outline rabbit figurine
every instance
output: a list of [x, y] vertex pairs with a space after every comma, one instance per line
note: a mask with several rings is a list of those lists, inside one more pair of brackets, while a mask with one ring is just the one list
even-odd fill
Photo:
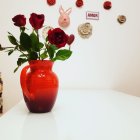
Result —
[[72, 10], [72, 8], [70, 8], [65, 11], [64, 10], [61, 5], [59, 9], [60, 16], [58, 20], [59, 26], [64, 27], [64, 28], [69, 26], [70, 22], [70, 17], [69, 16]]

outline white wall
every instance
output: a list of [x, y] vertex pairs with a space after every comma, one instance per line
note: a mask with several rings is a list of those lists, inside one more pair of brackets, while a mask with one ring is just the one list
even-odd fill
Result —
[[[18, 37], [18, 30], [15, 26], [14, 28], [11, 18], [17, 14], [25, 14], [28, 18], [32, 12], [41, 13], [45, 14], [46, 18], [45, 24], [50, 26], [57, 27], [57, 22], [59, 14], [58, 7], [63, 4], [64, 9], [71, 7], [74, 9], [70, 16], [71, 18], [71, 23], [70, 27], [66, 29], [67, 34], [74, 33], [76, 37], [75, 42], [72, 47], [73, 53], [72, 57], [68, 61], [62, 62], [56, 62], [54, 66], [54, 71], [58, 74], [60, 82], [60, 88], [84, 88], [107, 89], [111, 89], [120, 90], [126, 92], [126, 93], [140, 96], [140, 61], [140, 19], [139, 15], [140, 9], [139, 10], [140, 0], [122, 0], [112, 0], [113, 7], [110, 11], [106, 11], [102, 8], [103, 0], [100, 1], [96, 0], [86, 0], [84, 7], [80, 9], [75, 6], [75, 0], [57, 0], [57, 4], [51, 8], [47, 5], [45, 0], [19, 0], [2, 0], [0, 8], [0, 41], [3, 46], [9, 46], [10, 44], [7, 38], [7, 31], [11, 32]], [[16, 74], [13, 74], [13, 71], [16, 66], [16, 61], [18, 54], [13, 55], [8, 57], [6, 53], [0, 53], [0, 71], [2, 72], [4, 83], [4, 96], [5, 112], [20, 100], [22, 96], [21, 90], [19, 82], [20, 69]], [[89, 39], [85, 40], [81, 39], [78, 35], [77, 30], [78, 25], [85, 22], [90, 22], [93, 26], [93, 36]], [[85, 18], [85, 11], [91, 11], [100, 12], [100, 21], [87, 21]], [[127, 21], [124, 25], [120, 25], [117, 21], [117, 16], [121, 14], [126, 15]]]

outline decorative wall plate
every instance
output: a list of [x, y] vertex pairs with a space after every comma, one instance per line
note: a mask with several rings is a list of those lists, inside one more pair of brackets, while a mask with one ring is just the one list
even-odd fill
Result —
[[69, 26], [70, 24], [70, 17], [69, 16], [72, 10], [72, 8], [70, 8], [65, 11], [64, 10], [62, 6], [60, 6], [59, 10], [60, 16], [58, 20], [59, 26], [64, 28]]
[[117, 21], [121, 24], [125, 23], [126, 21], [126, 16], [123, 15], [119, 15], [117, 19]]
[[76, 3], [77, 8], [78, 7], [82, 7], [84, 3], [83, 0], [77, 0]]
[[50, 5], [51, 6], [55, 4], [56, 2], [56, 0], [46, 0], [49, 6]]
[[104, 9], [108, 10], [111, 9], [112, 5], [111, 1], [105, 1], [103, 5]]
[[92, 25], [89, 23], [85, 23], [78, 26], [78, 32], [81, 37], [85, 39], [85, 38], [89, 38], [92, 34]]

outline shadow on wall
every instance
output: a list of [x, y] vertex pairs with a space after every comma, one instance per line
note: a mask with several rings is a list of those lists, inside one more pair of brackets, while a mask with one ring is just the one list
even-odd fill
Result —
[[139, 70], [137, 69], [138, 67], [137, 68], [133, 67], [128, 67], [130, 68], [125, 70], [121, 73], [120, 77], [117, 82], [113, 89], [116, 90], [117, 90], [130, 94], [135, 96], [139, 96], [140, 98], [140, 68]]

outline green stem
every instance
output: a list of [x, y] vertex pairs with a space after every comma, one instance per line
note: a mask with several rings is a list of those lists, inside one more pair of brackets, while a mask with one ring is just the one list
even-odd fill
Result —
[[71, 47], [69, 44], [69, 49], [70, 51]]
[[20, 52], [27, 57], [28, 60], [28, 55], [21, 51]]
[[[39, 43], [39, 35], [38, 30], [36, 30], [38, 41]], [[40, 61], [40, 57], [41, 55], [39, 50], [39, 52], [39, 59]]]
[[3, 47], [5, 49], [14, 48], [16, 47]]
[[24, 52], [19, 49], [16, 50], [19, 51], [24, 55], [27, 57], [28, 60], [28, 55], [24, 53]]
[[[24, 52], [17, 48], [16, 50], [21, 52], [21, 53], [27, 57], [28, 60], [28, 58], [27, 54], [24, 53]], [[16, 48], [14, 47], [2, 47], [5, 49], [12, 48]]]

